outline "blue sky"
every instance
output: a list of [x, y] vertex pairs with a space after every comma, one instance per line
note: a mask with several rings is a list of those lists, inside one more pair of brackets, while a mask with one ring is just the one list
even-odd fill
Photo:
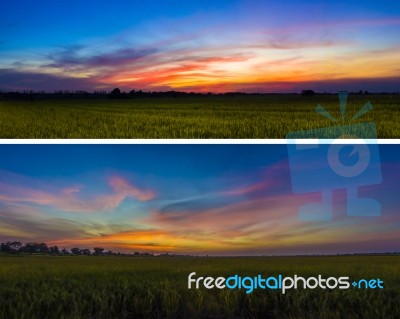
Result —
[[274, 92], [296, 91], [310, 87], [319, 90], [335, 91], [340, 90], [398, 91], [399, 59], [400, 4], [395, 1], [295, 1], [132, 1], [66, 1], [13, 1], [5, 0], [0, 15], [0, 90], [29, 89], [44, 90], [67, 89], [109, 89], [118, 86], [124, 89], [204, 91], [227, 91], [232, 90]]
[[360, 196], [374, 198], [382, 204], [382, 215], [374, 217], [348, 217], [346, 211], [346, 190], [337, 190], [334, 194], [334, 213], [331, 221], [303, 221], [298, 218], [298, 209], [302, 204], [321, 200], [319, 193], [295, 195], [292, 190], [286, 145], [2, 145], [0, 164], [0, 240], [43, 241], [63, 247], [91, 247], [99, 245], [118, 251], [142, 251], [224, 255], [289, 254], [375, 252], [398, 251], [400, 220], [398, 212], [399, 200], [397, 194], [399, 145], [380, 145], [380, 152], [383, 180], [381, 184], [361, 187]]

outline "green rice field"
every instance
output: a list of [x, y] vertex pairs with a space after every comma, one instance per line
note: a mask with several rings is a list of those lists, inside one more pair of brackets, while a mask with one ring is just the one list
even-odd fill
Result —
[[[156, 257], [77, 256], [17, 255], [0, 255], [0, 318], [8, 319], [17, 318], [41, 319], [48, 318], [264, 318], [365, 318], [400, 318], [400, 256], [358, 256], [270, 257]], [[307, 289], [289, 290], [284, 294], [277, 290], [257, 290], [247, 295], [243, 289], [194, 289], [188, 290], [187, 279], [190, 272], [196, 272], [198, 276], [228, 276], [236, 274], [243, 276], [249, 276], [261, 274], [265, 276], [275, 275], [326, 276], [348, 276], [352, 279], [370, 279], [379, 277], [384, 283], [384, 289], [360, 289], [351, 287], [347, 290], [333, 289]]]
[[[327, 127], [337, 124], [315, 112], [316, 104], [321, 104], [342, 124], [337, 95], [322, 94], [310, 97], [295, 95], [239, 96], [234, 97], [222, 96], [136, 99], [118, 100], [107, 99], [99, 100], [76, 100], [0, 101], [0, 138], [122, 138], [133, 139], [198, 138], [207, 139], [211, 138], [222, 139], [231, 138], [236, 139], [255, 138], [259, 139], [272, 138], [285, 138], [287, 133], [293, 131]], [[348, 95], [347, 119], [351, 118], [366, 102], [370, 101], [375, 109], [351, 123], [376, 122], [378, 138], [400, 138], [400, 95]]]

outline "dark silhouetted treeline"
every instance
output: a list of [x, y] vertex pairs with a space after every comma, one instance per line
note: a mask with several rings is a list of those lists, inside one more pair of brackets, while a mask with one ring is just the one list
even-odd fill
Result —
[[[226, 96], [234, 97], [237, 96], [255, 96], [282, 95], [278, 93], [254, 93], [236, 92], [214, 93], [210, 92], [206, 93], [174, 91], [159, 91], [147, 92], [140, 90], [132, 90], [128, 92], [124, 92], [118, 88], [114, 88], [111, 92], [103, 91], [96, 91], [90, 92], [78, 90], [79, 91], [67, 91], [65, 90], [49, 92], [43, 91], [28, 91], [0, 92], [0, 100], [6, 101], [11, 100], [21, 100], [28, 101], [45, 100], [90, 99], [129, 99], [152, 98], [171, 98], [194, 97], [203, 97]], [[337, 94], [335, 93], [317, 93], [312, 90], [303, 90], [299, 93], [285, 93], [285, 95], [296, 95], [300, 94], [305, 97], [313, 96], [317, 94]], [[370, 94], [366, 91], [359, 91], [357, 92], [350, 92], [350, 94]], [[400, 94], [399, 92], [389, 93], [384, 92], [382, 93], [375, 93], [378, 94]]]
[[[63, 248], [61, 249], [57, 246], [49, 246], [45, 243], [41, 243], [33, 242], [24, 244], [18, 241], [9, 241], [0, 244], [0, 253], [7, 254], [36, 254], [60, 256], [111, 256], [134, 257], [194, 257], [194, 255], [183, 255], [167, 253], [157, 254], [146, 252], [138, 252], [128, 253], [114, 252], [110, 250], [106, 251], [103, 247], [95, 247], [91, 250], [86, 248], [80, 248], [76, 247], [69, 249]], [[287, 256], [308, 256], [312, 257], [323, 256], [354, 256], [361, 255], [359, 256], [370, 255], [400, 255], [400, 250], [399, 252], [361, 253], [328, 254], [292, 255]], [[263, 255], [264, 257], [269, 256], [278, 256], [272, 255]], [[209, 257], [208, 255], [202, 257]]]
[[[9, 241], [0, 244], [0, 251], [4, 253], [13, 254], [42, 254], [64, 256], [117, 256], [140, 257], [151, 257], [156, 255], [146, 252], [140, 252], [128, 253], [114, 252], [110, 250], [106, 251], [103, 247], [95, 247], [91, 250], [86, 248], [81, 249], [81, 248], [76, 247], [69, 249], [63, 248], [61, 249], [57, 246], [49, 246], [45, 243], [41, 243], [33, 242], [24, 244], [18, 241]], [[174, 254], [165, 253], [156, 256], [179, 256]]]
[[192, 97], [229, 96], [257, 95], [261, 94], [254, 94], [238, 92], [230, 92], [217, 94], [211, 93], [203, 93], [172, 91], [147, 92], [140, 90], [132, 90], [128, 92], [123, 92], [118, 87], [109, 92], [105, 91], [96, 91], [92, 92], [82, 91], [56, 91], [52, 92], [40, 91], [26, 91], [4, 92], [0, 92], [0, 100], [6, 101], [11, 100], [22, 100], [26, 101], [47, 100], [63, 100], [70, 99], [68, 100], [78, 99], [127, 99], [150, 98], [169, 98]]

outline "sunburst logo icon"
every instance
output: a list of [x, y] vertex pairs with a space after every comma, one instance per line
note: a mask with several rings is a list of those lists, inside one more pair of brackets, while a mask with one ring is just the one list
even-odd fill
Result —
[[[341, 91], [337, 94], [339, 94], [340, 106], [340, 111], [341, 115], [342, 125], [346, 124], [347, 99], [348, 93], [345, 91]], [[368, 101], [350, 120], [349, 123], [361, 117], [373, 109], [373, 105]], [[333, 122], [337, 123], [338, 119], [332, 116], [324, 107], [319, 104], [318, 104], [316, 108], [316, 112], [327, 118]]]

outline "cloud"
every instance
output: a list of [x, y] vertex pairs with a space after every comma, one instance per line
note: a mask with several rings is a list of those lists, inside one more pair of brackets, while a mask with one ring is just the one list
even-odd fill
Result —
[[[202, 56], [200, 52], [181, 52], [169, 52], [144, 62], [143, 64], [136, 68], [119, 70], [98, 77], [97, 80], [103, 84], [114, 83], [126, 87], [144, 87], [148, 89], [155, 88], [162, 86], [172, 88], [176, 85], [182, 83], [190, 83], [193, 81], [197, 82], [202, 79], [213, 78], [219, 78], [218, 71], [216, 68], [219, 64], [222, 69], [225, 64], [237, 64], [249, 60], [250, 55], [233, 53], [225, 53], [225, 56], [208, 55]], [[219, 76], [227, 77], [225, 72]]]
[[[78, 215], [58, 214], [72, 219], [54, 217], [57, 213], [54, 208], [82, 211], [81, 201], [86, 203], [87, 212], [116, 207], [126, 198], [135, 198], [141, 202], [156, 199], [154, 190], [144, 190], [118, 175], [112, 176], [108, 181], [110, 193], [83, 198], [86, 188], [74, 185], [54, 191], [44, 191], [55, 186], [48, 183], [44, 186], [30, 187], [11, 186], [3, 181], [0, 185], [0, 239], [41, 240], [70, 248], [74, 246], [92, 247], [99, 245], [108, 249], [130, 251], [174, 252], [179, 253], [227, 255], [326, 253], [393, 251], [399, 249], [400, 238], [397, 190], [399, 166], [390, 155], [391, 163], [384, 159], [393, 149], [382, 144], [382, 168], [384, 179], [383, 184], [360, 187], [358, 196], [375, 198], [382, 204], [382, 217], [347, 217], [347, 196], [344, 189], [334, 192], [334, 212], [332, 221], [302, 221], [298, 219], [298, 209], [302, 204], [321, 201], [321, 194], [315, 193], [296, 195], [291, 192], [288, 162], [284, 160], [266, 168], [247, 169], [242, 173], [222, 177], [207, 182], [205, 187], [196, 187], [197, 198], [191, 193], [180, 193], [181, 183], [178, 188], [172, 187], [170, 194], [182, 194], [172, 201], [158, 198], [145, 206], [148, 214], [137, 216], [107, 219], [109, 215], [82, 214]], [[15, 177], [6, 176], [5, 180], [31, 185], [35, 183]]]
[[[263, 174], [271, 178], [267, 182], [256, 182], [246, 187], [218, 193], [222, 197], [240, 197], [245, 195], [243, 200], [227, 201], [220, 205], [205, 205], [195, 202], [183, 202], [152, 212], [140, 222], [157, 229], [161, 229], [179, 237], [186, 235], [201, 242], [206, 238], [214, 243], [192, 248], [199, 254], [293, 254], [353, 252], [393, 251], [398, 250], [400, 220], [394, 195], [398, 175], [390, 172], [397, 172], [398, 163], [381, 163], [385, 183], [378, 185], [364, 186], [359, 189], [359, 196], [374, 198], [382, 204], [382, 217], [347, 217], [347, 196], [345, 191], [334, 192], [334, 212], [331, 221], [302, 221], [298, 219], [298, 208], [305, 203], [320, 202], [321, 193], [311, 193], [300, 195], [292, 194], [285, 182], [273, 181], [279, 176], [285, 181], [283, 173], [287, 164], [283, 162], [275, 165], [266, 170]], [[184, 242], [177, 242], [176, 251], [189, 251]]]
[[151, 190], [142, 190], [135, 186], [131, 184], [125, 179], [121, 177], [117, 176], [112, 176], [109, 181], [111, 187], [112, 187], [116, 194], [119, 194], [125, 198], [127, 197], [131, 197], [135, 198], [140, 201], [147, 201], [153, 199], [155, 196], [155, 192]]
[[222, 81], [213, 85], [207, 85], [185, 86], [180, 88], [181, 90], [188, 91], [193, 91], [206, 92], [210, 91], [215, 92], [230, 92], [234, 91], [255, 93], [262, 92], [284, 93], [288, 92], [297, 93], [307, 89], [311, 89], [321, 93], [327, 92], [331, 93], [335, 93], [339, 91], [344, 90], [351, 92], [357, 92], [360, 90], [367, 91], [371, 93], [390, 92], [400, 92], [400, 79], [395, 77], [384, 77], [382, 78], [374, 78], [368, 79], [364, 78], [346, 78], [327, 80], [293, 81], [282, 80], [278, 81], [264, 81], [244, 83], [239, 82], [237, 83], [225, 83]]
[[[118, 86], [125, 90], [135, 89], [150, 90], [220, 91], [280, 92], [295, 91], [314, 86], [330, 92], [340, 89], [357, 88], [370, 91], [394, 90], [398, 92], [397, 70], [394, 66], [399, 64], [399, 51], [388, 46], [399, 46], [395, 31], [400, 22], [399, 17], [385, 17], [382, 12], [361, 14], [357, 8], [355, 16], [348, 12], [343, 15], [340, 6], [289, 4], [273, 4], [253, 6], [238, 4], [220, 11], [215, 8], [186, 15], [170, 16], [168, 10], [154, 20], [142, 15], [138, 22], [125, 24], [124, 28], [111, 28], [105, 37], [104, 33], [93, 28], [93, 38], [82, 35], [77, 37], [72, 35], [67, 46], [63, 37], [48, 41], [43, 37], [41, 47], [11, 46], [3, 60], [3, 69], [0, 73], [1, 89], [74, 90], [108, 89]], [[378, 48], [384, 51], [384, 55], [374, 53]], [[371, 39], [369, 31], [380, 36]], [[295, 10], [304, 11], [305, 15], [298, 15]], [[48, 43], [59, 47], [43, 47]], [[338, 9], [339, 15], [331, 13]], [[386, 79], [387, 84], [379, 83]]]
[[235, 201], [230, 198], [219, 197], [213, 196], [206, 196], [204, 197], [192, 199], [175, 201], [172, 203], [164, 206], [160, 209], [160, 213], [179, 212], [197, 212], [226, 206], [230, 204]]
[[[341, 22], [331, 22], [321, 25], [315, 23], [277, 28], [276, 29], [244, 30], [237, 34], [226, 29], [223, 33], [215, 33], [215, 29], [195, 33], [193, 36], [168, 34], [165, 39], [150, 38], [149, 44], [122, 42], [130, 33], [122, 35], [122, 39], [100, 39], [101, 44], [73, 45], [48, 53], [41, 61], [31, 61], [31, 66], [24, 64], [18, 67], [17, 62], [13, 57], [14, 64], [12, 68], [0, 70], [0, 83], [4, 83], [1, 89], [66, 90], [82, 90], [107, 89], [117, 86], [125, 90], [135, 89], [150, 90], [173, 90], [212, 92], [235, 91], [260, 92], [297, 92], [303, 89], [313, 88], [317, 90], [331, 92], [339, 90], [398, 91], [398, 82], [393, 65], [398, 65], [398, 47], [383, 48], [378, 55], [374, 46], [364, 47], [350, 38], [335, 36], [329, 36], [322, 30], [341, 29], [349, 25], [353, 26], [397, 24], [399, 19]], [[121, 42], [118, 48], [114, 48], [117, 40]], [[366, 67], [374, 64], [374, 68]]]
[[299, 201], [297, 197], [291, 195], [289, 196], [276, 196], [260, 199], [253, 199], [210, 209], [200, 210], [196, 212], [180, 211], [168, 211], [168, 213], [157, 211], [152, 212], [144, 221], [152, 225], [156, 225], [165, 229], [188, 229], [200, 231], [219, 232], [225, 232], [234, 229], [241, 229], [250, 224], [260, 225], [260, 223], [264, 223], [268, 220], [274, 219], [285, 220], [285, 218], [291, 216], [296, 219], [296, 213]]
[[[134, 251], [163, 252], [176, 250], [177, 246], [176, 243], [180, 241], [183, 238], [178, 238], [176, 235], [164, 230], [144, 229], [132, 229], [128, 231], [118, 232], [98, 236], [89, 236], [76, 238], [56, 240], [52, 241], [52, 244], [70, 247], [75, 246], [94, 247], [92, 246], [100, 245], [108, 249], [117, 249], [118, 251], [125, 250], [130, 252]], [[188, 240], [194, 243], [195, 240]]]
[[141, 48], [137, 49], [131, 48], [121, 48], [115, 51], [91, 55], [84, 52], [80, 55], [80, 51], [84, 51], [85, 47], [81, 46], [70, 46], [61, 51], [50, 54], [47, 58], [53, 62], [43, 65], [45, 67], [59, 68], [66, 69], [75, 67], [79, 69], [84, 68], [105, 68], [131, 65], [136, 62], [152, 55], [158, 52], [158, 50], [154, 48]]
[[[289, 186], [287, 182], [289, 169], [287, 161], [282, 161], [269, 166], [260, 168], [251, 172], [238, 173], [217, 178], [214, 180], [209, 180], [200, 193], [196, 192], [196, 195], [172, 200], [167, 200], [167, 203], [157, 210], [161, 213], [177, 212], [184, 213], [195, 213], [228, 206], [252, 198], [258, 198], [266, 196], [271, 196], [277, 194], [281, 194], [289, 191]], [[222, 183], [224, 185], [229, 185], [229, 187], [221, 186], [222, 190], [215, 189], [215, 185]]]
[[276, 184], [274, 180], [266, 178], [264, 180], [246, 187], [242, 187], [229, 190], [221, 192], [221, 195], [234, 196], [241, 196], [254, 193], [265, 190], [266, 189], [270, 187], [272, 187]]
[[86, 231], [87, 226], [79, 222], [65, 219], [46, 216], [43, 213], [28, 206], [18, 205], [19, 206], [4, 208], [0, 208], [0, 241], [12, 240], [35, 241], [49, 241], [62, 238], [79, 238], [92, 235], [92, 233]]
[[10, 204], [17, 204], [26, 203], [53, 207], [61, 211], [70, 212], [92, 212], [109, 211], [119, 206], [121, 202], [127, 198], [133, 198], [139, 201], [149, 201], [155, 197], [155, 192], [151, 190], [143, 190], [135, 186], [122, 177], [118, 176], [112, 176], [109, 180], [109, 184], [114, 193], [97, 195], [87, 198], [83, 198], [79, 197], [82, 187], [69, 187], [57, 192], [52, 192], [44, 191], [24, 186], [17, 186], [2, 182], [0, 182], [0, 199], [3, 203]]
[[5, 91], [22, 90], [44, 90], [48, 91], [63, 90], [85, 90], [90, 91], [99, 84], [94, 79], [78, 77], [50, 74], [31, 71], [31, 72], [12, 69], [0, 69], [0, 89]]
[[[196, 212], [172, 212], [166, 213], [154, 211], [144, 222], [156, 229], [162, 229], [179, 237], [185, 235], [200, 242], [206, 238], [211, 244], [197, 247], [194, 251], [198, 253], [221, 254], [286, 254], [356, 252], [386, 251], [393, 251], [399, 248], [398, 243], [400, 236], [398, 229], [400, 225], [399, 216], [386, 210], [381, 217], [347, 217], [346, 212], [346, 198], [343, 193], [335, 197], [336, 201], [335, 207], [336, 211], [332, 221], [316, 221], [306, 222], [298, 219], [297, 210], [304, 203], [320, 201], [320, 194], [307, 194], [302, 196], [290, 195], [284, 195], [254, 199], [217, 208]], [[185, 242], [177, 241], [175, 250], [180, 251], [188, 251], [189, 247], [185, 247]]]

